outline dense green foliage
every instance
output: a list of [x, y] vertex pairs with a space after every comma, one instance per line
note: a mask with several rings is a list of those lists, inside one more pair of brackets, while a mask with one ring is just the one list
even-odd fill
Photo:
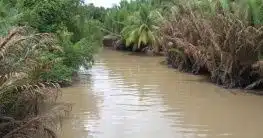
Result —
[[17, 137], [56, 137], [49, 124], [53, 121], [65, 110], [64, 106], [55, 104], [58, 93], [59, 84], [71, 84], [72, 77], [78, 70], [80, 66], [88, 68], [93, 64], [93, 56], [101, 45], [102, 37], [103, 34], [100, 29], [104, 16], [99, 12], [106, 9], [103, 8], [97, 8], [91, 5], [85, 5], [81, 0], [0, 0], [0, 69], [0, 137], [10, 138]]
[[147, 46], [151, 48], [157, 48], [157, 52], [160, 48], [159, 39], [156, 39], [157, 33], [161, 32], [158, 29], [162, 22], [169, 19], [173, 18], [183, 11], [179, 11], [180, 7], [177, 6], [181, 5], [190, 8], [194, 11], [198, 11], [202, 13], [205, 17], [214, 16], [220, 13], [221, 14], [227, 15], [231, 13], [237, 17], [243, 22], [255, 26], [262, 24], [262, 13], [263, 5], [261, 0], [210, 0], [185, 0], [181, 1], [177, 0], [143, 0], [129, 1], [123, 0], [117, 5], [107, 10], [105, 18], [104, 25], [105, 29], [112, 33], [113, 35], [120, 34], [122, 39], [125, 43], [127, 47], [131, 46], [139, 49], [141, 45]]
[[[25, 1], [20, 1], [19, 5], [24, 12], [24, 19], [20, 22], [25, 22], [29, 25], [37, 29], [41, 32], [47, 32], [56, 33], [60, 42], [60, 44], [63, 48], [63, 54], [57, 54], [49, 57], [57, 57], [63, 58], [62, 62], [57, 65], [49, 72], [43, 74], [43, 79], [50, 81], [57, 81], [61, 82], [66, 81], [70, 81], [73, 72], [78, 70], [79, 66], [83, 65], [86, 66], [92, 62], [92, 56], [96, 49], [96, 46], [99, 46], [100, 39], [92, 39], [93, 35], [98, 35], [100, 30], [94, 30], [99, 24], [92, 23], [97, 21], [90, 17], [90, 12], [87, 6], [83, 6], [82, 2], [78, 0], [68, 0], [60, 1], [62, 0], [43, 1], [33, 2], [30, 0], [23, 0]], [[90, 9], [95, 8], [90, 6], [89, 6]], [[95, 40], [98, 43], [94, 43]], [[66, 72], [63, 70], [67, 70]]]
[[1, 5], [1, 22], [1, 26], [0, 31], [2, 35], [6, 35], [8, 30], [12, 28], [12, 26], [25, 25], [35, 28], [40, 32], [45, 33], [55, 33], [60, 41], [59, 45], [63, 48], [63, 53], [50, 53], [48, 57], [62, 58], [60, 65], [61, 65], [62, 69], [66, 69], [71, 72], [58, 74], [58, 72], [63, 72], [62, 70], [55, 73], [51, 73], [56, 69], [51, 69], [47, 74], [55, 74], [50, 76], [44, 73], [42, 77], [44, 80], [53, 81], [51, 82], [57, 81], [67, 83], [69, 83], [73, 72], [78, 70], [79, 66], [83, 65], [87, 67], [92, 62], [93, 58], [93, 54], [96, 50], [100, 44], [102, 34], [99, 29], [100, 21], [97, 21], [96, 18], [103, 18], [98, 16], [95, 11], [92, 14], [91, 10], [98, 11], [98, 9], [91, 5], [87, 6], [78, 0], [67, 0], [63, 1], [59, 0], [53, 1], [39, 1], [23, 0], [11, 3], [1, 0]]
[[115, 33], [120, 34], [127, 47], [134, 47], [131, 49], [135, 50], [145, 48], [145, 46], [149, 45], [152, 47], [156, 46], [157, 41], [155, 32], [158, 28], [157, 24], [160, 23], [161, 18], [162, 20], [162, 16], [160, 13], [157, 8], [153, 7], [153, 6], [150, 1], [133, 1], [129, 2], [125, 1], [121, 1], [119, 5], [112, 8], [107, 11], [107, 14], [105, 18], [105, 27], [109, 30]]

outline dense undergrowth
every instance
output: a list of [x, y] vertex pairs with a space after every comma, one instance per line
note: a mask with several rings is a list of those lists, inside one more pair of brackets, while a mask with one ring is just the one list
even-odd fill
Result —
[[103, 41], [106, 46], [112, 46], [116, 49], [143, 52], [153, 55], [161, 53], [166, 56], [167, 63], [181, 71], [190, 72], [197, 74], [205, 73], [210, 74], [211, 81], [227, 88], [232, 88], [236, 87], [249, 89], [262, 88], [262, 65], [260, 61], [262, 56], [263, 29], [262, 25], [263, 19], [263, 2], [259, 0], [245, 0], [241, 1], [233, 0], [137, 0], [128, 2], [124, 0], [111, 8], [96, 7], [91, 4], [86, 6], [82, 0], [0, 0], [0, 87], [0, 137], [8, 138], [17, 137], [55, 137], [53, 122], [67, 112], [68, 106], [64, 104], [57, 104], [56, 100], [59, 95], [59, 86], [71, 85], [73, 76], [81, 66], [88, 68], [92, 65], [94, 55]]
[[[116, 49], [138, 51], [146, 51], [154, 54], [162, 52], [166, 57], [168, 64], [173, 67], [185, 72], [190, 72], [196, 74], [210, 74], [211, 81], [227, 88], [244, 88], [249, 89], [258, 88], [262, 88], [262, 71], [261, 62], [263, 35], [262, 17], [263, 2], [260, 0], [242, 0], [244, 1], [232, 0], [169, 0], [162, 1], [158, 0], [138, 0], [129, 2], [123, 1], [118, 5], [112, 8], [107, 12], [105, 23], [105, 27], [111, 30], [112, 34], [121, 34], [116, 36], [117, 40], [111, 42]], [[105, 39], [104, 43], [109, 43], [109, 39]]]
[[[163, 44], [166, 48], [168, 63], [182, 71], [192, 72], [198, 74], [206, 72], [210, 74], [211, 81], [227, 88], [244, 88], [249, 89], [261, 87], [261, 71], [260, 66], [256, 65], [260, 59], [263, 36], [263, 30], [260, 24], [254, 25], [261, 22], [259, 18], [251, 14], [253, 11], [247, 10], [247, 15], [234, 10], [237, 10], [242, 7], [236, 7], [241, 3], [226, 1], [213, 1], [204, 3], [206, 2], [196, 4], [194, 3], [177, 3], [176, 9], [178, 13], [173, 15], [175, 17], [168, 20], [162, 26], [161, 32], [163, 37]], [[207, 9], [199, 8], [201, 4], [206, 5]], [[247, 1], [249, 6], [251, 1]], [[240, 18], [246, 16], [248, 18]], [[167, 42], [170, 42], [169, 47]]]
[[96, 16], [95, 11], [99, 9], [91, 5], [88, 6], [79, 0], [0, 0], [0, 138], [26, 138], [30, 137], [43, 138], [56, 137], [55, 131], [57, 122], [64, 115], [68, 112], [71, 107], [64, 103], [58, 104], [56, 101], [59, 96], [59, 90], [60, 86], [69, 85], [72, 83], [72, 76], [82, 66], [89, 68], [93, 62], [93, 56], [101, 44], [102, 33], [99, 28], [102, 23], [99, 19], [101, 15]]

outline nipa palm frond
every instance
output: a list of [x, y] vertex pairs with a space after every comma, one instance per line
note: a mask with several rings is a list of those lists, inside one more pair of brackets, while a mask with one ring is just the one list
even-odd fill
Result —
[[129, 38], [128, 36], [126, 43], [126, 46], [129, 46], [133, 43], [137, 42], [139, 37], [139, 29], [138, 28], [134, 30], [129, 34]]
[[140, 31], [139, 34], [138, 44], [138, 48], [140, 48], [141, 44], [142, 44], [146, 45], [149, 41], [148, 36], [148, 32], [147, 34], [148, 31], [144, 29], [145, 30]]

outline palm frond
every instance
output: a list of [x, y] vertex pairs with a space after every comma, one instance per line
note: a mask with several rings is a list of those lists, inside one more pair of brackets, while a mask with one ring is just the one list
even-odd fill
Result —
[[148, 32], [147, 34], [148, 31], [144, 29], [144, 30], [139, 31], [139, 35], [138, 44], [138, 48], [140, 48], [141, 44], [144, 44], [145, 45], [149, 42], [148, 37]]

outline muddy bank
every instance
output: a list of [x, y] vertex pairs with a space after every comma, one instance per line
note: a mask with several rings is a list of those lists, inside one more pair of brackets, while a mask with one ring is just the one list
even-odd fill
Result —
[[139, 48], [132, 46], [134, 45], [128, 46], [126, 46], [124, 41], [119, 38], [113, 36], [107, 35], [108, 36], [104, 36], [103, 41], [104, 48], [105, 47], [115, 50], [120, 51], [134, 52], [132, 54], [136, 55], [140, 55], [145, 56], [143, 55], [152, 56], [164, 56], [164, 51], [160, 50], [157, 52], [149, 46], [145, 45], [143, 45]]

